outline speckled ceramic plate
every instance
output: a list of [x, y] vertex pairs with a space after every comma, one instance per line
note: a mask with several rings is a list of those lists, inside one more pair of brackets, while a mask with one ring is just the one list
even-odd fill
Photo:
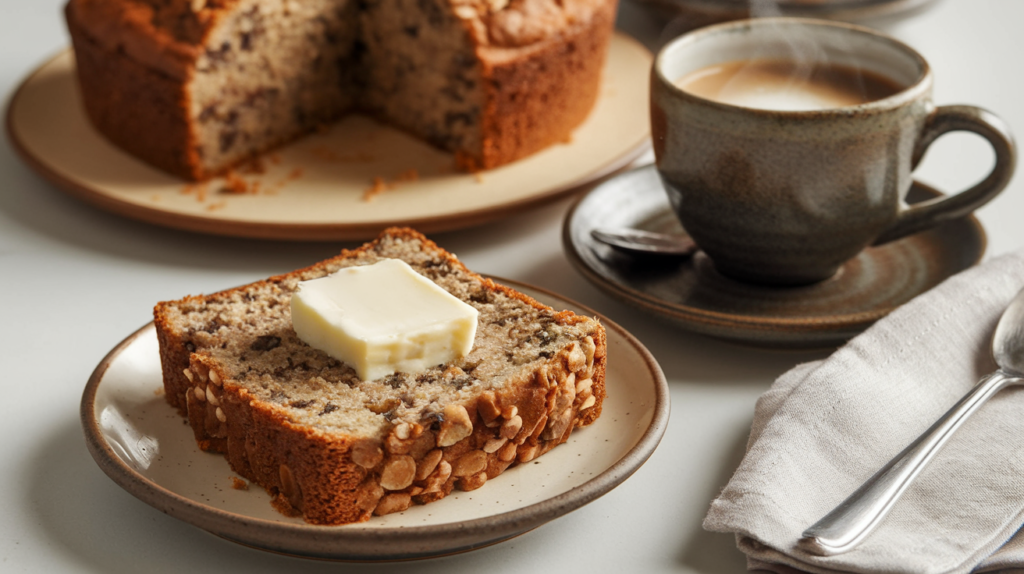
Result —
[[[601, 417], [591, 426], [575, 431], [569, 440], [530, 464], [511, 468], [474, 492], [455, 491], [443, 500], [358, 524], [333, 527], [311, 525], [275, 512], [266, 491], [254, 485], [246, 491], [232, 488], [234, 475], [223, 456], [200, 452], [190, 429], [164, 399], [157, 342], [152, 323], [128, 337], [103, 359], [88, 382], [81, 404], [81, 417], [90, 453], [108, 476], [135, 496], [163, 512], [232, 541], [273, 552], [324, 559], [369, 561], [414, 559], [469, 551], [514, 537], [595, 500], [625, 480], [649, 458], [664, 433], [670, 413], [666, 379], [652, 356], [634, 337], [609, 320], [602, 318], [608, 337], [607, 397]], [[556, 308], [597, 316], [594, 312], [551, 293], [507, 280], [497, 280]]]
[[12, 96], [7, 113], [7, 129], [14, 147], [30, 167], [68, 193], [116, 214], [163, 226], [222, 235], [295, 240], [351, 240], [375, 237], [383, 228], [394, 225], [410, 226], [428, 233], [467, 227], [514, 214], [553, 200], [624, 167], [649, 148], [648, 90], [651, 55], [642, 45], [621, 33], [612, 38], [597, 105], [586, 121], [574, 132], [571, 142], [559, 144], [511, 164], [475, 175], [455, 172], [453, 157], [406, 134], [358, 115], [349, 116], [324, 133], [312, 134], [264, 157], [261, 173], [239, 173], [246, 185], [236, 187], [244, 193], [222, 193], [226, 183], [221, 178], [204, 185], [190, 185], [145, 164], [117, 148], [95, 131], [83, 113], [74, 76], [74, 57], [68, 50], [37, 69]]
[[[670, 208], [655, 167], [645, 166], [619, 175], [603, 183], [581, 198], [567, 215], [563, 228], [563, 241], [570, 260], [585, 277], [612, 296], [688, 330], [738, 342], [777, 347], [823, 347], [841, 344], [907, 301], [950, 276], [979, 262], [987, 245], [984, 230], [974, 216], [952, 221], [927, 231], [879, 247], [869, 248], [842, 267], [835, 277], [815, 285], [793, 288], [765, 287], [737, 282], [719, 275], [707, 257], [700, 251], [691, 259], [667, 261], [640, 260], [624, 255], [593, 239], [590, 233], [595, 227], [625, 227], [680, 234], [683, 230]], [[941, 194], [932, 189], [916, 182], [907, 197], [911, 203]]]

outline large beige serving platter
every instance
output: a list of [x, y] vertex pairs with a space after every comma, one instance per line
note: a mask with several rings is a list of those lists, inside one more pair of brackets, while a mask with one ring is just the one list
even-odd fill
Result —
[[496, 279], [553, 307], [599, 317], [607, 332], [608, 350], [606, 383], [607, 395], [600, 418], [588, 427], [575, 430], [568, 441], [529, 464], [512, 467], [477, 491], [453, 493], [442, 500], [357, 524], [333, 527], [308, 525], [298, 518], [289, 518], [272, 509], [269, 493], [254, 485], [245, 491], [232, 488], [234, 475], [224, 457], [199, 451], [190, 428], [164, 398], [155, 327], [150, 324], [125, 339], [97, 366], [84, 391], [80, 412], [89, 451], [104, 472], [126, 491], [169, 515], [230, 540], [269, 551], [322, 559], [375, 561], [414, 559], [468, 551], [515, 537], [593, 501], [625, 481], [650, 457], [665, 432], [669, 414], [668, 386], [661, 369], [645, 347], [621, 327], [586, 308], [551, 293], [506, 280]]
[[[476, 174], [457, 173], [452, 157], [404, 133], [362, 116], [350, 116], [326, 131], [310, 135], [263, 158], [263, 173], [241, 173], [248, 193], [225, 193], [223, 178], [196, 187], [151, 167], [117, 148], [95, 131], [84, 115], [76, 85], [73, 53], [66, 51], [40, 67], [24, 81], [11, 100], [7, 112], [7, 130], [16, 150], [33, 169], [72, 195], [120, 215], [168, 227], [232, 236], [301, 240], [365, 239], [392, 225], [409, 225], [423, 232], [437, 232], [479, 224], [549, 202], [628, 165], [649, 146], [648, 83], [651, 55], [645, 48], [625, 35], [617, 34], [612, 39], [598, 103], [586, 121], [574, 133], [571, 140], [504, 167]], [[377, 178], [387, 189], [367, 197]]]

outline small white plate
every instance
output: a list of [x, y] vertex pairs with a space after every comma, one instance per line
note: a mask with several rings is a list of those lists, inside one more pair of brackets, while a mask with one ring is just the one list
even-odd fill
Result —
[[[384, 228], [399, 225], [430, 233], [476, 225], [550, 202], [627, 166], [649, 147], [648, 86], [652, 55], [640, 43], [618, 32], [612, 36], [597, 103], [589, 116], [572, 134], [572, 142], [558, 144], [508, 165], [476, 174], [455, 172], [453, 157], [409, 135], [359, 115], [349, 115], [323, 133], [311, 134], [263, 157], [263, 174], [241, 174], [250, 193], [220, 193], [225, 186], [223, 178], [193, 186], [146, 164], [114, 146], [93, 128], [84, 113], [76, 83], [74, 56], [69, 49], [41, 66], [24, 81], [10, 100], [7, 112], [7, 131], [14, 148], [31, 168], [70, 194], [111, 212], [157, 225], [221, 235], [294, 240], [347, 240], [373, 238]], [[389, 189], [367, 196], [377, 177]]]
[[[496, 543], [525, 532], [595, 500], [625, 480], [650, 457], [665, 431], [669, 414], [668, 388], [662, 370], [644, 346], [621, 327], [599, 316], [607, 332], [608, 353], [605, 400], [601, 417], [591, 426], [575, 431], [568, 441], [529, 464], [515, 466], [474, 492], [455, 491], [443, 500], [358, 524], [339, 526], [317, 526], [277, 513], [266, 490], [252, 484], [248, 490], [233, 489], [234, 475], [223, 456], [199, 451], [191, 430], [164, 399], [158, 345], [152, 323], [125, 339], [104, 358], [88, 381], [80, 408], [89, 451], [106, 475], [139, 499], [170, 515], [232, 541], [265, 550], [299, 556], [339, 560], [404, 560], [463, 552]], [[595, 312], [551, 293], [511, 281], [495, 279], [554, 307], [597, 317]]]

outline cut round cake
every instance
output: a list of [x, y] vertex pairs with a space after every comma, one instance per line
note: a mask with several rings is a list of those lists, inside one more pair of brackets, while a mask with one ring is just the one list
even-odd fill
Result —
[[584, 120], [596, 100], [617, 0], [69, 0], [66, 15], [76, 55], [79, 82], [86, 112], [95, 126], [115, 144], [159, 168], [194, 181], [211, 177], [254, 155], [291, 140], [355, 110], [364, 111], [454, 153], [459, 166], [469, 171], [502, 165], [569, 138], [572, 130]]
[[[531, 460], [567, 440], [573, 429], [596, 421], [605, 395], [606, 337], [598, 321], [566, 311], [557, 312], [527, 296], [470, 272], [453, 256], [411, 229], [389, 229], [373, 242], [307, 268], [223, 292], [157, 304], [154, 311], [167, 400], [188, 419], [201, 449], [224, 453], [234, 471], [269, 490], [278, 509], [316, 524], [348, 524], [441, 499], [454, 489], [474, 490], [515, 464]], [[345, 267], [370, 265], [385, 259], [397, 259], [479, 312], [473, 348], [466, 356], [414, 373], [396, 372], [375, 380], [360, 380], [352, 367], [303, 342], [291, 326], [290, 299], [300, 282], [323, 277]]]

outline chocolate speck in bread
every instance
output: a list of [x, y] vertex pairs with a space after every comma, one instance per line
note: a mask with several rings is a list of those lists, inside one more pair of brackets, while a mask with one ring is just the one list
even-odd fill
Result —
[[616, 0], [69, 0], [66, 11], [85, 110], [97, 129], [122, 148], [156, 166], [189, 179], [206, 179], [262, 152], [314, 130], [354, 110], [364, 111], [453, 153], [466, 170], [494, 168], [563, 140], [590, 113], [600, 88], [600, 75], [613, 25]]
[[[454, 488], [473, 490], [517, 462], [527, 462], [566, 440], [574, 427], [590, 424], [599, 416], [604, 395], [605, 334], [598, 322], [566, 311], [557, 312], [528, 297], [470, 272], [455, 258], [419, 234], [407, 229], [390, 229], [370, 244], [301, 270], [223, 292], [158, 304], [155, 311], [167, 400], [188, 418], [201, 448], [225, 453], [233, 471], [268, 489], [276, 498], [275, 506], [319, 525], [352, 522], [440, 499]], [[372, 381], [360, 380], [351, 367], [305, 344], [291, 328], [289, 301], [299, 282], [323, 276], [346, 266], [371, 264], [385, 258], [397, 258], [480, 312], [474, 348], [467, 356], [415, 373], [395, 373]]]

